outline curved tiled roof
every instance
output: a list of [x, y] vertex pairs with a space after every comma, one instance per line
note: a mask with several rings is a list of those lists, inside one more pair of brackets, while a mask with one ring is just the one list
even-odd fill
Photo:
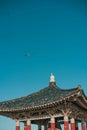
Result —
[[43, 89], [42, 89], [39, 91], [32, 94], [28, 95], [27, 96], [15, 99], [3, 102], [0, 102], [0, 110], [5, 109], [3, 110], [8, 109], [19, 109], [28, 107], [32, 107], [46, 104], [56, 101], [60, 100], [62, 98], [63, 96], [63, 98], [68, 96], [74, 93], [78, 88], [69, 89], [67, 90], [61, 89], [57, 86], [55, 85], [57, 84], [51, 85], [53, 84], [49, 84], [49, 86], [48, 86]]

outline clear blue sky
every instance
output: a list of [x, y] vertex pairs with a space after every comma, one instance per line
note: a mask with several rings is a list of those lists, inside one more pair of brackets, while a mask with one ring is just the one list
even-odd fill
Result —
[[[28, 0], [0, 0], [0, 101], [8, 100], [27, 95], [34, 92], [39, 90], [47, 86], [49, 83], [50, 72], [55, 75], [55, 79], [58, 86], [65, 89], [76, 87], [79, 83], [87, 96], [87, 88], [86, 90], [87, 84], [87, 4], [86, 0]], [[15, 130], [15, 122], [9, 118], [0, 117], [0, 130]], [[33, 54], [29, 57], [24, 56], [25, 53], [30, 53]]]

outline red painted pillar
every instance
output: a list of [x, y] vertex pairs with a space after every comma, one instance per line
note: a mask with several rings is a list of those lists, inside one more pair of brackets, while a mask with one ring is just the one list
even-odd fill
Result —
[[55, 118], [53, 117], [51, 117], [50, 126], [50, 130], [56, 130], [55, 125]]
[[24, 126], [24, 130], [27, 130], [27, 126]]
[[18, 121], [16, 121], [16, 130], [20, 130], [20, 122]]
[[75, 121], [73, 117], [71, 120], [71, 130], [76, 130], [75, 127]]
[[84, 122], [82, 122], [82, 130], [86, 130], [86, 126]]
[[78, 130], [78, 122], [76, 122], [75, 125], [75, 130]]
[[68, 120], [68, 116], [64, 116], [64, 130], [69, 130], [69, 125]]
[[31, 130], [31, 122], [28, 118], [27, 123], [26, 130]]

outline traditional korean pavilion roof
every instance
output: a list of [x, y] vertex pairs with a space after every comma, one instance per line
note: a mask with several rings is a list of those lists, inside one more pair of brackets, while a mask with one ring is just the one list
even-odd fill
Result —
[[41, 90], [32, 94], [28, 95], [27, 96], [16, 99], [11, 100], [3, 102], [0, 103], [0, 109], [10, 109], [14, 108], [15, 109], [19, 108], [32, 107], [41, 105], [51, 103], [55, 101], [61, 100], [60, 99], [70, 95], [74, 93], [78, 88], [77, 88], [66, 90], [61, 89], [54, 84], [55, 85], [49, 84], [50, 85]]
[[[51, 75], [50, 80], [50, 82], [48, 86], [42, 89], [37, 92], [30, 94], [26, 96], [15, 99], [2, 102], [0, 102], [0, 112], [9, 111], [14, 111], [28, 109], [32, 109], [40, 107], [49, 106], [47, 105], [53, 104], [57, 102], [62, 102], [62, 101], [67, 99], [67, 101], [70, 97], [73, 101], [76, 100], [72, 97], [80, 97], [82, 101], [81, 103], [83, 102], [83, 104], [81, 104], [84, 108], [85, 109], [87, 109], [87, 100], [85, 95], [83, 91], [79, 86], [75, 88], [69, 89], [62, 89], [56, 85], [56, 83], [53, 75]], [[76, 103], [78, 104], [81, 102]]]
[[85, 119], [86, 123], [87, 121], [87, 98], [83, 90], [82, 90], [80, 85], [79, 84], [76, 88], [66, 89], [62, 89], [58, 86], [56, 85], [55, 78], [53, 74], [51, 74], [50, 79], [49, 85], [40, 90], [36, 92], [23, 97], [18, 98], [6, 101], [0, 102], [0, 115], [8, 117], [19, 122], [23, 122], [26, 124], [28, 120], [28, 119], [34, 124], [40, 124], [44, 125], [44, 123], [48, 123], [49, 122], [51, 117], [54, 117], [56, 122], [58, 123], [60, 119], [60, 123], [64, 123], [64, 117], [68, 115], [69, 121], [71, 118], [75, 118], [76, 121], [81, 122]]

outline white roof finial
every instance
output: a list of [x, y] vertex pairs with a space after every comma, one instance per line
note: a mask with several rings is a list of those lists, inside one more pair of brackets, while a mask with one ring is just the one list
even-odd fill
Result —
[[53, 74], [51, 72], [50, 81], [51, 82], [55, 82], [55, 78]]

